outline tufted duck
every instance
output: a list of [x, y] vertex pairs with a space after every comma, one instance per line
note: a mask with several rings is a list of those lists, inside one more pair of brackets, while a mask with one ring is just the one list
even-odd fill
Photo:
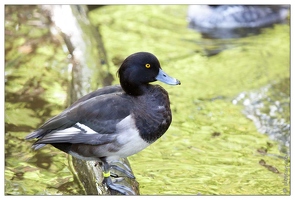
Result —
[[163, 135], [167, 130], [171, 124], [172, 118], [168, 93], [161, 86], [148, 84], [157, 80], [172, 85], [180, 85], [180, 81], [167, 75], [161, 68], [159, 61], [153, 54], [146, 52], [139, 52], [131, 55], [124, 60], [118, 71], [120, 81], [120, 85], [104, 87], [88, 94], [78, 100], [58, 115], [50, 119], [35, 131], [26, 136], [26, 139], [38, 138], [32, 147], [35, 150], [49, 144], [77, 158], [87, 160], [95, 160], [102, 163], [103, 168], [104, 182], [110, 188], [124, 194], [129, 194], [133, 192], [130, 189], [124, 186], [112, 183], [110, 176], [110, 162], [133, 155], [144, 149]]

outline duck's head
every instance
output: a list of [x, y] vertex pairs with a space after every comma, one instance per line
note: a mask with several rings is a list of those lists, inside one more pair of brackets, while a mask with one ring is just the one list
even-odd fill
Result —
[[126, 93], [132, 95], [139, 95], [143, 94], [147, 85], [151, 82], [157, 81], [157, 80], [170, 85], [180, 85], [180, 81], [168, 75], [162, 70], [159, 62], [157, 58], [153, 54], [146, 52], [139, 52], [131, 55], [126, 58], [123, 62], [121, 66], [118, 71], [121, 86]]

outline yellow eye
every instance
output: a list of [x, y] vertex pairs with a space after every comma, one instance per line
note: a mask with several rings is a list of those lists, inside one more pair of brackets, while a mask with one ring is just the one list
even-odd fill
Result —
[[147, 68], [150, 68], [150, 64], [145, 64], [146, 69]]

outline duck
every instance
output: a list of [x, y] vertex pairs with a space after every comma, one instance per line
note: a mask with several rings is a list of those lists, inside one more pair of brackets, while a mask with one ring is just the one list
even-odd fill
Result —
[[198, 29], [206, 28], [213, 29], [223, 29], [246, 28], [258, 28], [268, 26], [275, 23], [283, 22], [287, 17], [289, 13], [289, 5], [189, 5], [187, 13], [187, 17], [190, 27]]
[[[124, 195], [133, 194], [131, 188], [112, 182], [110, 175], [111, 162], [117, 161], [121, 158], [125, 158], [141, 151], [153, 143], [163, 135], [168, 129], [172, 121], [172, 116], [168, 92], [162, 86], [150, 83], [158, 81], [171, 85], [181, 85], [180, 81], [164, 72], [157, 57], [153, 54], [148, 52], [137, 52], [127, 57], [122, 63], [117, 72], [120, 84], [103, 87], [84, 96], [79, 99], [59, 114], [55, 116], [47, 121], [37, 129], [26, 136], [26, 140], [36, 139], [31, 148], [37, 150], [49, 144], [62, 151], [76, 158], [84, 160], [93, 160], [101, 164], [104, 178], [103, 182], [108, 188], [116, 191]], [[119, 170], [125, 172], [131, 178], [135, 178], [130, 175], [128, 168]]]

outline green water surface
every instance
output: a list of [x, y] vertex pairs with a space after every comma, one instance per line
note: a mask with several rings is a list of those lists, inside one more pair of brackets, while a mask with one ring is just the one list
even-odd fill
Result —
[[[280, 80], [290, 76], [290, 72], [289, 25], [276, 25], [271, 29], [265, 29], [262, 34], [234, 40], [212, 41], [208, 39], [202, 39], [200, 34], [192, 30], [187, 29], [186, 14], [187, 5], [167, 5], [141, 6], [131, 5], [129, 6], [109, 6], [100, 8], [90, 13], [91, 20], [95, 24], [99, 24], [110, 60], [122, 59], [132, 53], [139, 51], [146, 51], [154, 53], [160, 61], [163, 69], [170, 75], [180, 80], [182, 85], [173, 87], [159, 83], [169, 92], [173, 114], [173, 122], [166, 134], [148, 148], [137, 154], [129, 157], [133, 170], [140, 185], [141, 194], [184, 194], [188, 195], [201, 194], [205, 195], [248, 194], [254, 195], [263, 194], [290, 194], [289, 185], [285, 186], [284, 181], [285, 161], [276, 157], [264, 156], [258, 153], [257, 148], [266, 147], [268, 143], [275, 144], [267, 152], [277, 155], [281, 155], [275, 141], [271, 141], [268, 136], [258, 133], [253, 123], [241, 113], [241, 107], [232, 104], [231, 100], [242, 91], [246, 91], [261, 87], [271, 82]], [[212, 57], [206, 57], [201, 53], [204, 48], [222, 43], [233, 46]], [[281, 173], [274, 173], [258, 163], [263, 158], [268, 164], [274, 166]], [[116, 70], [118, 66], [112, 67]]]
[[[140, 194], [147, 195], [290, 195], [290, 186], [289, 157], [279, 151], [277, 141], [271, 140], [268, 135], [259, 133], [252, 121], [242, 114], [242, 106], [232, 104], [232, 100], [240, 93], [258, 89], [270, 83], [277, 83], [290, 77], [290, 25], [280, 24], [273, 27], [263, 29], [261, 34], [238, 39], [215, 40], [202, 38], [201, 34], [187, 28], [186, 13], [187, 5], [114, 5], [101, 7], [88, 13], [94, 26], [99, 24], [110, 65], [110, 69], [115, 78], [114, 85], [119, 83], [116, 72], [122, 61], [130, 54], [140, 51], [147, 51], [155, 54], [160, 61], [164, 71], [181, 81], [181, 86], [171, 86], [156, 82], [161, 85], [169, 92], [173, 117], [172, 123], [168, 131], [156, 142], [138, 154], [129, 157], [133, 171], [140, 185]], [[12, 24], [7, 16], [5, 51], [5, 74], [7, 79], [5, 85], [5, 194], [15, 195], [56, 194], [75, 195], [83, 193], [69, 167], [67, 155], [50, 146], [44, 148], [37, 152], [30, 151], [31, 142], [24, 141], [25, 136], [47, 120], [65, 108], [68, 76], [67, 65], [67, 54], [56, 40], [45, 40], [38, 37], [49, 34], [45, 29], [22, 25], [21, 30], [26, 30], [15, 37], [10, 35], [21, 25]], [[213, 56], [207, 56], [208, 49], [224, 49]], [[25, 42], [26, 32], [30, 32], [30, 40]], [[267, 154], [261, 153], [260, 149], [267, 149]], [[22, 16], [15, 13], [11, 18]]]

